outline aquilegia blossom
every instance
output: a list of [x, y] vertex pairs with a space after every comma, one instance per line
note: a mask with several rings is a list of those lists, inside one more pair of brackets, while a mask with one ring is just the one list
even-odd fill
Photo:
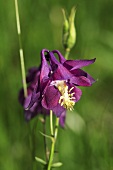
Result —
[[[45, 114], [49, 114], [49, 111], [52, 110], [54, 114], [58, 117], [60, 117], [60, 122], [61, 126], [64, 126], [65, 118], [66, 114], [66, 110], [73, 110], [73, 108], [75, 104], [80, 98], [82, 94], [82, 91], [77, 87], [80, 86], [91, 86], [95, 81], [89, 74], [82, 70], [81, 69], [82, 67], [87, 66], [95, 62], [95, 59], [89, 60], [66, 60], [59, 51], [56, 50], [52, 51], [48, 51], [47, 49], [43, 49], [41, 52], [41, 62], [40, 66], [35, 68], [31, 68], [28, 73], [28, 75], [26, 79], [28, 85], [27, 90], [28, 95], [25, 99], [24, 96], [23, 89], [20, 91], [19, 98], [20, 103], [24, 106], [25, 112], [25, 116], [26, 120], [29, 120], [35, 116], [39, 113]], [[55, 56], [56, 53], [58, 56], [58, 60]]]

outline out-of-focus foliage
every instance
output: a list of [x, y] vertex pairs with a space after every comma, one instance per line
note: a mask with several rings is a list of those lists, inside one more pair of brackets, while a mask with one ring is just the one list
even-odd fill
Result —
[[[82, 88], [83, 92], [82, 99], [75, 105], [75, 110], [79, 116], [75, 116], [75, 124], [81, 123], [85, 126], [80, 125], [78, 126], [72, 124], [70, 129], [68, 125], [65, 130], [60, 129], [58, 141], [56, 149], [60, 152], [56, 156], [58, 160], [63, 162], [63, 166], [58, 169], [67, 170], [113, 170], [113, 21], [113, 0], [97, 0], [93, 1], [89, 0], [73, 0], [67, 1], [59, 0], [55, 1], [51, 0], [45, 1], [40, 0], [36, 1], [26, 0], [19, 0], [19, 8], [22, 32], [22, 40], [25, 58], [26, 70], [32, 66], [37, 66], [40, 61], [40, 53], [41, 49], [46, 48], [50, 50], [57, 49], [61, 51], [64, 54], [62, 43], [62, 28], [63, 18], [61, 8], [65, 9], [69, 12], [73, 5], [75, 5], [77, 9], [76, 16], [76, 23], [77, 37], [76, 46], [71, 50], [70, 58], [77, 59], [90, 59], [96, 57], [96, 63], [90, 66], [86, 69], [97, 81], [91, 88]], [[13, 0], [6, 1], [1, 0], [0, 3], [0, 77], [1, 81], [0, 90], [0, 170], [32, 170], [41, 169], [40, 165], [33, 159], [36, 156], [40, 156], [44, 159], [43, 138], [38, 131], [42, 129], [41, 123], [36, 118], [29, 123], [28, 124], [24, 121], [23, 110], [18, 101], [18, 91], [22, 86], [19, 53], [18, 37], [17, 35], [14, 4]]]

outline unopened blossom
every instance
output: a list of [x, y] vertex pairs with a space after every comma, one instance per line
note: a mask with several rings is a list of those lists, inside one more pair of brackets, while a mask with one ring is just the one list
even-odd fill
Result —
[[[89, 74], [82, 70], [81, 69], [82, 67], [87, 66], [93, 63], [94, 63], [95, 59], [89, 60], [66, 60], [58, 50], [49, 51], [45, 49], [44, 48], [41, 52], [41, 63], [39, 67], [37, 68], [31, 68], [28, 73], [27, 80], [28, 87], [27, 92], [28, 90], [28, 95], [26, 99], [24, 97], [23, 90], [21, 90], [20, 94], [19, 99], [22, 105], [24, 106], [25, 110], [25, 118], [28, 120], [35, 116], [39, 113], [45, 114], [49, 114], [49, 111], [52, 110], [54, 114], [58, 117], [60, 117], [60, 122], [61, 126], [64, 126], [65, 119], [67, 110], [71, 110], [71, 112], [74, 108], [75, 103], [79, 101], [81, 97], [82, 93], [82, 91], [77, 87], [82, 86], [91, 86], [95, 81]], [[56, 53], [58, 56], [58, 61], [55, 55]]]
[[75, 45], [76, 41], [76, 30], [74, 22], [75, 19], [76, 9], [74, 6], [71, 10], [71, 12], [69, 16], [70, 17], [67, 17], [64, 9], [62, 9], [64, 19], [63, 30], [63, 34], [62, 39], [63, 37], [63, 42], [64, 48], [68, 51], [70, 51], [73, 46]]

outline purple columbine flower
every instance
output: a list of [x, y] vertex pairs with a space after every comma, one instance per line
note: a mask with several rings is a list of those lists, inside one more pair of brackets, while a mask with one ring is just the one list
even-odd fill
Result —
[[[28, 95], [26, 99], [24, 98], [24, 94], [22, 89], [20, 92], [19, 99], [20, 103], [24, 106], [25, 110], [25, 116], [26, 120], [30, 120], [31, 118], [35, 116], [39, 113], [45, 114], [49, 114], [49, 111], [52, 110], [54, 114], [58, 117], [60, 117], [60, 122], [61, 126], [64, 126], [65, 122], [66, 112], [66, 110], [73, 110], [73, 108], [75, 104], [80, 98], [82, 94], [82, 91], [77, 87], [80, 86], [91, 86], [95, 81], [89, 74], [82, 70], [81, 69], [82, 67], [87, 66], [95, 62], [95, 59], [89, 60], [66, 60], [59, 51], [55, 50], [51, 52], [45, 49], [44, 48], [41, 52], [41, 63], [39, 67], [37, 68], [31, 68], [28, 73], [27, 80], [28, 87], [27, 89]], [[58, 56], [58, 61], [55, 56], [55, 52]]]

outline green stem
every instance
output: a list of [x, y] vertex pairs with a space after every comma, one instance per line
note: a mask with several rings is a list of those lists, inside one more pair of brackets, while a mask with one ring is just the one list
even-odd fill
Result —
[[55, 131], [54, 135], [55, 141], [57, 139], [58, 131], [59, 122], [59, 118], [57, 117], [56, 116], [56, 120]]
[[[45, 154], [46, 160], [47, 162], [49, 158], [48, 155], [48, 151], [49, 153], [46, 141], [46, 137], [44, 135], [44, 142]], [[46, 134], [46, 116], [44, 115], [43, 130], [43, 133]]]
[[16, 16], [17, 30], [19, 40], [19, 44], [20, 50], [19, 48], [20, 58], [21, 68], [22, 76], [23, 86], [24, 92], [24, 96], [27, 97], [27, 86], [26, 81], [25, 70], [24, 57], [22, 45], [21, 36], [21, 31], [20, 24], [19, 15], [18, 4], [17, 0], [15, 0], [15, 8]]
[[68, 59], [70, 51], [71, 50], [67, 48], [66, 50], [65, 48], [65, 56], [64, 54], [66, 61]]
[[[52, 145], [51, 146], [50, 156], [49, 156], [48, 166], [47, 166], [47, 170], [51, 170], [51, 166], [53, 161], [53, 157], [54, 157], [55, 143], [56, 143], [57, 135], [58, 135], [59, 118], [56, 118], [56, 123], [55, 123], [55, 131], [54, 134], [52, 132], [51, 135], [52, 135]], [[51, 118], [52, 118], [52, 111], [50, 111], [50, 114], [51, 116], [50, 119], [51, 119], [51, 121], [50, 122], [51, 125], [50, 125], [50, 127], [53, 127], [53, 123], [51, 122], [52, 120]], [[53, 131], [50, 131], [53, 132]], [[52, 123], [52, 124], [51, 123]], [[52, 130], [52, 129], [51, 129]], [[53, 135], [52, 134], [53, 134]]]
[[50, 127], [51, 135], [53, 136], [54, 135], [53, 128], [53, 114], [51, 109], [50, 111]]

